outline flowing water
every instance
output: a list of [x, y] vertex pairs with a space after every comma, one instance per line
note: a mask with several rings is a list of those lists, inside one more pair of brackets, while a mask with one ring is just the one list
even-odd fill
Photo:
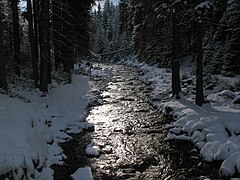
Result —
[[[92, 132], [87, 132], [78, 135], [74, 135], [74, 140], [64, 144], [63, 147], [68, 158], [65, 165], [60, 167], [55, 167], [55, 179], [70, 179], [68, 176], [82, 166], [91, 166], [94, 179], [110, 179], [141, 179], [145, 180], [166, 179], [204, 179], [208, 178], [215, 179], [222, 179], [218, 174], [218, 163], [207, 163], [202, 160], [198, 152], [191, 143], [184, 141], [179, 142], [175, 141], [168, 142], [164, 141], [168, 131], [164, 128], [166, 124], [170, 122], [171, 118], [164, 117], [157, 110], [153, 108], [149, 102], [149, 97], [151, 90], [149, 86], [138, 79], [138, 71], [134, 68], [122, 65], [108, 65], [95, 63], [92, 68], [91, 73], [92, 84], [99, 88], [92, 92], [95, 97], [93, 102], [89, 103], [87, 121], [95, 125], [95, 130]], [[101, 149], [99, 157], [87, 157], [85, 154], [85, 148], [90, 143], [97, 146]]]

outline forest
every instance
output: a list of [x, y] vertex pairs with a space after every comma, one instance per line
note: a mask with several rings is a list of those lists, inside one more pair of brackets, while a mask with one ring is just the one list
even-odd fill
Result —
[[[149, 2], [143, 1], [120, 1], [118, 5], [115, 5], [109, 1], [105, 1], [102, 8], [99, 2], [95, 10], [92, 11], [93, 1], [74, 2], [68, 1], [35, 1], [27, 1], [27, 7], [20, 9], [18, 7], [18, 1], [1, 1], [1, 12], [1, 67], [0, 86], [6, 90], [8, 82], [14, 77], [20, 77], [25, 69], [28, 68], [28, 74], [34, 81], [35, 86], [44, 92], [48, 92], [48, 84], [51, 84], [52, 75], [62, 70], [70, 80], [72, 67], [75, 59], [80, 57], [89, 56], [90, 51], [99, 54], [115, 51], [123, 49], [128, 50], [137, 55], [140, 61], [144, 61], [150, 64], [158, 64], [159, 67], [168, 67], [172, 66], [173, 74], [173, 94], [180, 92], [180, 87], [179, 66], [190, 59], [193, 62], [197, 61], [196, 68], [197, 86], [198, 96], [202, 96], [202, 88], [203, 74], [222, 74], [226, 76], [232, 76], [239, 73], [239, 21], [239, 5], [238, 1], [191, 1], [187, 2], [183, 1], [153, 1]], [[204, 98], [198, 97], [199, 103], [202, 104]], [[121, 56], [130, 54], [120, 51]]]
[[[197, 159], [196, 166], [206, 163], [205, 170], [213, 167], [206, 162], [216, 161], [221, 163], [213, 165], [219, 173], [197, 170], [187, 171], [184, 165], [179, 166], [167, 162], [162, 168], [169, 169], [180, 168], [182, 180], [192, 177], [220, 178], [239, 177], [240, 169], [240, 143], [239, 139], [240, 129], [240, 56], [240, 0], [121, 0], [117, 2], [109, 0], [0, 0], [0, 144], [7, 144], [6, 149], [0, 147], [0, 178], [21, 179], [58, 179], [71, 177], [78, 180], [85, 174], [91, 174], [86, 179], [122, 178], [153, 179], [157, 177], [169, 179], [176, 179], [181, 176], [170, 171], [157, 170], [156, 177], [150, 178], [156, 162], [160, 164], [160, 156], [155, 158], [156, 154], [161, 153], [167, 157], [173, 156], [187, 162], [186, 156]], [[71, 154], [77, 154], [73, 148], [64, 149], [66, 142], [75, 147], [76, 142], [84, 144], [86, 151], [77, 158], [72, 160], [69, 172], [54, 166], [66, 165], [65, 159]], [[92, 158], [106, 158], [108, 153], [116, 158], [116, 164], [110, 166], [112, 160], [105, 160], [103, 168], [93, 160], [87, 160], [83, 174], [78, 174], [75, 166], [86, 156]], [[78, 142], [90, 128], [97, 131], [91, 134], [91, 143], [88, 138]], [[125, 148], [122, 158], [117, 157], [122, 147], [128, 147], [131, 151], [130, 156]], [[96, 143], [96, 135], [104, 142], [102, 146]], [[186, 155], [182, 151], [198, 153], [201, 157], [190, 154]], [[14, 127], [16, 131], [12, 134], [6, 131]], [[118, 128], [114, 121], [120, 122], [124, 125]], [[146, 152], [148, 148], [152, 150], [150, 158]], [[17, 149], [13, 153], [5, 153], [10, 149]], [[145, 139], [147, 144], [140, 144], [141, 139]], [[127, 154], [134, 160], [130, 164]], [[101, 122], [105, 117], [110, 122]], [[150, 134], [154, 143], [149, 143]], [[160, 143], [159, 148], [151, 146]], [[65, 171], [70, 174], [61, 176]], [[21, 156], [16, 152], [20, 148]], [[140, 150], [145, 153], [142, 158]], [[111, 139], [107, 140], [108, 132]], [[115, 109], [117, 105], [123, 108]], [[140, 155], [141, 163], [137, 161]], [[133, 105], [137, 109], [130, 109]], [[184, 141], [183, 145], [177, 141]], [[19, 123], [19, 128], [14, 126]], [[133, 134], [135, 139], [131, 140]], [[77, 138], [73, 134], [78, 134]]]
[[[207, 79], [209, 74], [214, 75], [220, 74], [231, 77], [239, 73], [239, 36], [239, 2], [235, 1], [188, 1], [153, 1], [149, 2], [143, 1], [124, 1], [120, 1], [118, 6], [114, 9], [108, 1], [105, 1], [104, 10], [100, 12], [101, 6], [97, 10], [93, 12], [93, 18], [92, 29], [95, 30], [92, 36], [91, 45], [95, 52], [100, 54], [104, 52], [130, 48], [133, 53], [142, 61], [146, 62], [151, 65], [158, 64], [158, 67], [172, 67], [173, 79], [173, 96], [178, 94], [181, 90], [180, 83], [180, 66], [190, 62], [196, 63], [196, 75], [197, 83], [196, 87], [197, 93], [196, 103], [200, 105], [204, 102], [203, 97], [203, 90], [208, 84]], [[116, 13], [120, 15], [116, 19]]]
[[[93, 1], [71, 2], [73, 1], [37, 1], [26, 1], [26, 7], [19, 9], [19, 0], [7, 1], [2, 0], [1, 3], [1, 59], [1, 66], [0, 87], [7, 90], [8, 78], [11, 82], [11, 78], [18, 77], [25, 73], [28, 73], [29, 76], [34, 82], [35, 87], [40, 89], [43, 93], [48, 91], [48, 84], [51, 84], [52, 76], [56, 72], [60, 71], [64, 72], [70, 81], [70, 71], [73, 66], [73, 61], [75, 57], [86, 54], [89, 48], [89, 26], [90, 16], [89, 12]], [[25, 72], [26, 68], [28, 72]]]

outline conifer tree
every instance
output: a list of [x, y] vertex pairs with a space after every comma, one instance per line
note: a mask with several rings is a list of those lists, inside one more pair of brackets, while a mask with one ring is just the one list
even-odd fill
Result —
[[103, 9], [100, 5], [100, 3], [98, 3], [96, 11], [92, 13], [91, 23], [92, 31], [91, 39], [93, 40], [91, 47], [92, 50], [97, 53], [104, 53], [112, 51], [118, 48], [119, 48], [119, 44], [121, 43], [119, 37], [119, 15], [118, 6], [116, 6], [108, 0], [109, 1], [105, 1]]
[[2, 21], [3, 17], [2, 10], [2, 0], [0, 0], [0, 88], [5, 89], [3, 90], [7, 90], [7, 84], [6, 71], [5, 67], [6, 69], [6, 63], [4, 55], [3, 37], [3, 30]]
[[177, 18], [175, 13], [173, 13], [172, 16], [172, 31], [173, 35], [172, 48], [172, 63], [171, 61], [172, 67], [172, 93], [173, 97], [179, 98], [179, 93], [181, 92], [180, 79], [180, 67], [179, 56], [179, 52], [180, 46], [179, 48], [180, 40], [179, 33], [179, 29], [178, 25], [179, 21]]
[[126, 47], [126, 45], [130, 44], [130, 41], [131, 37], [130, 39], [129, 24], [129, 15], [128, 10], [129, 12], [128, 5], [128, 0], [120, 0], [119, 3], [119, 32], [121, 37], [121, 41], [123, 41], [126, 43], [122, 45]]
[[38, 55], [37, 50], [38, 52], [36, 45], [36, 39], [34, 35], [33, 22], [32, 8], [32, 4], [31, 0], [27, 0], [27, 6], [28, 22], [29, 36], [31, 52], [32, 64], [33, 74], [35, 86], [37, 89], [38, 85], [39, 78], [38, 67]]
[[240, 2], [237, 0], [231, 0], [233, 1], [228, 1], [227, 4], [226, 10], [221, 20], [224, 26], [223, 26], [225, 41], [225, 47], [224, 58], [221, 65], [224, 74], [227, 75], [233, 76], [233, 74], [239, 73], [240, 65], [240, 48], [239, 44], [240, 40]]
[[11, 0], [12, 17], [13, 32], [14, 46], [14, 62], [16, 75], [20, 76], [20, 40], [19, 23], [19, 19], [18, 4], [18, 0]]
[[44, 92], [48, 92], [48, 88], [49, 78], [50, 77], [49, 72], [49, 65], [51, 61], [50, 58], [50, 45], [49, 26], [49, 0], [41, 0], [40, 5], [41, 9], [40, 16], [40, 55], [41, 59], [40, 68], [40, 90]]

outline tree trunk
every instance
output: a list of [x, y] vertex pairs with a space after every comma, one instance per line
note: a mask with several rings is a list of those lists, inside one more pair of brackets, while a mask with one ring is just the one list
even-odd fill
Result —
[[[7, 82], [5, 65], [6, 61], [5, 63], [4, 53], [3, 40], [3, 33], [2, 20], [2, 16], [1, 7], [0, 10], [0, 88], [5, 89], [3, 90], [7, 90]], [[2, 0], [0, 1], [0, 5], [2, 4]]]
[[41, 57], [40, 70], [40, 90], [44, 92], [47, 92], [48, 90], [49, 70], [50, 56], [50, 50], [49, 23], [49, 0], [41, 0], [41, 4], [40, 21], [40, 53]]
[[14, 57], [15, 71], [18, 76], [20, 76], [20, 65], [19, 67], [20, 63], [20, 39], [19, 26], [19, 22], [18, 5], [18, 0], [11, 0], [12, 17], [13, 21], [13, 30], [14, 46]]
[[61, 50], [62, 54], [62, 61], [63, 67], [65, 72], [70, 73], [70, 70], [71, 66], [69, 61], [70, 57], [70, 47], [71, 45], [69, 41], [71, 41], [70, 32], [70, 30], [68, 28], [69, 19], [68, 15], [69, 11], [69, 4], [68, 0], [63, 0], [62, 3], [62, 18], [65, 20], [62, 23], [62, 32], [63, 36], [62, 38], [62, 42], [64, 42], [64, 43]]
[[32, 5], [31, 0], [27, 0], [27, 6], [28, 20], [29, 32], [29, 36], [31, 51], [32, 64], [33, 74], [35, 85], [36, 89], [38, 86], [39, 77], [38, 70], [38, 63], [37, 65], [38, 61], [37, 50], [35, 44], [36, 38], [35, 40], [33, 26], [32, 9]]
[[197, 44], [196, 49], [197, 47], [197, 52], [196, 75], [196, 98], [195, 100], [197, 105], [202, 106], [203, 102], [204, 104], [203, 86], [203, 61], [202, 63], [203, 55], [202, 48], [203, 30], [202, 24], [201, 22], [197, 22]]
[[33, 14], [34, 24], [33, 22], [34, 29], [35, 45], [34, 44], [36, 51], [37, 62], [39, 62], [39, 46], [38, 41], [39, 43], [39, 38], [38, 38], [39, 36], [38, 31], [39, 33], [38, 24], [39, 19], [37, 17], [39, 14], [39, 1], [37, 0], [32, 0], [33, 8]]
[[181, 92], [180, 79], [180, 64], [178, 60], [179, 48], [180, 39], [179, 36], [179, 30], [177, 26], [178, 22], [177, 17], [176, 19], [175, 14], [173, 14], [172, 17], [172, 30], [173, 34], [172, 49], [172, 93], [173, 97], [179, 98], [179, 93]]
[[48, 73], [47, 71], [47, 78], [48, 84], [51, 84], [52, 82], [52, 77], [51, 70], [52, 66], [51, 61], [51, 52], [50, 48], [51, 50], [50, 39], [50, 30], [49, 32], [50, 26], [49, 10], [49, 1], [51, 0], [46, 0], [47, 7], [46, 12], [46, 28], [47, 28], [46, 30], [47, 34], [46, 39], [47, 43], [46, 44], [47, 46], [46, 51], [48, 51], [47, 54], [48, 54], [47, 69]]
[[60, 39], [61, 27], [61, 22], [58, 16], [61, 16], [61, 1], [59, 0], [54, 0], [52, 1], [53, 17], [53, 21], [52, 19], [53, 26], [52, 24], [53, 32], [52, 30], [53, 36], [53, 42], [54, 54], [55, 68], [57, 71], [60, 67], [61, 63], [60, 44], [61, 38]]

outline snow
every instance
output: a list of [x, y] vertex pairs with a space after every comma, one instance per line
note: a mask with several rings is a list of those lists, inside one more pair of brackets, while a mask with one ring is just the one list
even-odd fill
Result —
[[206, 8], [204, 9], [210, 9], [212, 5], [212, 3], [208, 1], [204, 1], [206, 2], [203, 2], [199, 4], [195, 7], [195, 10]]
[[[58, 143], [69, 141], [72, 137], [66, 133], [79, 133], [85, 128], [89, 128], [93, 126], [84, 120], [85, 114], [85, 108], [89, 101], [88, 94], [91, 84], [88, 84], [88, 78], [74, 74], [72, 84], [58, 85], [55, 82], [46, 96], [37, 90], [30, 90], [22, 88], [17, 88], [11, 87], [14, 99], [6, 95], [0, 94], [0, 175], [5, 174], [10, 171], [14, 171], [14, 179], [19, 179], [25, 174], [26, 178], [30, 179], [49, 180], [53, 179], [53, 171], [50, 165], [57, 164], [61, 165], [66, 157]], [[177, 140], [192, 141], [203, 157], [207, 161], [211, 161], [218, 160], [222, 161], [219, 171], [222, 175], [231, 176], [240, 172], [240, 92], [234, 91], [225, 84], [233, 85], [239, 81], [239, 77], [229, 78], [219, 76], [219, 87], [204, 92], [205, 98], [209, 102], [200, 107], [194, 104], [194, 94], [191, 93], [194, 86], [191, 84], [188, 85], [188, 93], [180, 95], [180, 99], [171, 98], [171, 70], [154, 66], [150, 66], [144, 63], [139, 63], [136, 58], [132, 57], [123, 61], [126, 64], [136, 66], [142, 70], [140, 79], [148, 83], [153, 90], [150, 97], [151, 103], [158, 108], [164, 113], [172, 115], [175, 121], [165, 127], [170, 130], [165, 140]], [[71, 177], [74, 179], [92, 179], [91, 167], [85, 167], [77, 170]], [[89, 145], [86, 149], [86, 154], [92, 156], [99, 156], [101, 151], [98, 146]], [[184, 74], [186, 80], [194, 80], [191, 74]], [[101, 86], [99, 83], [99, 87], [92, 87], [92, 91], [98, 91]], [[105, 78], [110, 77], [110, 71], [106, 70]], [[94, 76], [99, 74], [96, 69]]]
[[[226, 106], [224, 103], [219, 106], [204, 105], [202, 108], [198, 107], [194, 104], [189, 105], [182, 101], [185, 97], [181, 97], [181, 100], [174, 100], [173, 100], [164, 104], [178, 110], [173, 113], [178, 116], [177, 121], [170, 125], [175, 128], [182, 128], [182, 132], [190, 138], [191, 138], [192, 142], [196, 144], [205, 160], [209, 161], [218, 160], [223, 160], [222, 167], [221, 165], [220, 171], [223, 175], [227, 175], [232, 176], [235, 172], [235, 168], [237, 165], [237, 160], [240, 160], [236, 155], [236, 161], [231, 161], [233, 153], [240, 153], [240, 138], [238, 133], [240, 130], [240, 107], [234, 108], [234, 113], [232, 109], [234, 106]], [[177, 139], [181, 139], [183, 135], [175, 133], [174, 131], [170, 131], [170, 133], [166, 139], [172, 138]], [[230, 166], [226, 167], [226, 164]], [[181, 107], [183, 108], [176, 108]]]
[[86, 155], [98, 157], [100, 154], [99, 155], [100, 149], [98, 146], [92, 146], [91, 144], [89, 145], [88, 146], [85, 151], [86, 153]]
[[[76, 133], [80, 132], [85, 128], [93, 125], [83, 121], [85, 110], [84, 110], [89, 100], [87, 94], [89, 91], [88, 78], [75, 74], [71, 84], [59, 85], [55, 84], [47, 95], [44, 95], [37, 90], [31, 90], [20, 88], [12, 88], [12, 93], [19, 95], [14, 98], [0, 94], [0, 142], [1, 146], [0, 151], [0, 175], [3, 175], [11, 170], [14, 171], [14, 179], [20, 179], [23, 174], [29, 179], [53, 179], [53, 170], [49, 167], [54, 164], [63, 164], [63, 159], [66, 158], [59, 144], [60, 142], [64, 142], [72, 138], [66, 132]], [[24, 98], [28, 100], [27, 102], [23, 102]], [[25, 167], [27, 171], [25, 175]]]
[[73, 174], [71, 176], [73, 180], [93, 180], [91, 169], [90, 167], [82, 167], [84, 168], [80, 168]]
[[[92, 7], [92, 11], [95, 11], [96, 10], [97, 12], [98, 8], [97, 9], [99, 3], [102, 9], [104, 6], [105, 0], [101, 0], [103, 1], [98, 1], [94, 2], [97, 3]], [[119, 0], [110, 0], [110, 3], [111, 1], [114, 5], [118, 5], [119, 4]]]
[[[121, 62], [130, 65], [136, 66], [142, 70], [142, 75], [140, 79], [146, 82], [151, 82], [152, 94], [151, 93], [152, 104], [160, 109], [163, 113], [170, 114], [174, 117], [175, 121], [167, 126], [169, 133], [165, 140], [186, 140], [192, 141], [199, 150], [199, 152], [203, 157], [207, 161], [221, 160], [222, 162], [219, 172], [225, 176], [232, 176], [240, 172], [240, 95], [239, 97], [240, 92], [234, 92], [229, 88], [240, 81], [239, 76], [227, 78], [229, 77], [218, 76], [218, 87], [214, 87], [213, 90], [208, 90], [204, 92], [205, 98], [209, 103], [205, 104], [201, 107], [197, 106], [194, 102], [195, 95], [191, 93], [191, 85], [187, 85], [190, 90], [185, 95], [181, 94], [179, 99], [172, 99], [170, 94], [171, 88], [171, 71], [163, 68], [159, 68], [156, 66], [150, 66], [144, 63], [139, 63], [135, 57], [130, 57], [127, 61], [125, 60]], [[190, 73], [185, 71], [184, 76], [194, 76]], [[207, 6], [204, 2], [201, 6]], [[186, 66], [181, 69], [188, 69]]]

